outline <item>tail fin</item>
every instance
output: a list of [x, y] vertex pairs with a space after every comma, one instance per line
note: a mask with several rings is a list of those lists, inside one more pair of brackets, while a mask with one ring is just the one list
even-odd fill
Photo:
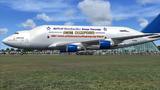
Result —
[[143, 33], [160, 33], [160, 13], [149, 25], [142, 30]]

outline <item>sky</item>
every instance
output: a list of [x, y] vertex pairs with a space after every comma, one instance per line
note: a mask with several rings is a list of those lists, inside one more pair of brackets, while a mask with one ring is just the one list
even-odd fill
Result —
[[[26, 30], [30, 30], [35, 27], [37, 26], [50, 24], [51, 25], [75, 25], [92, 26], [90, 25], [97, 26], [124, 26], [132, 28], [137, 30], [140, 31], [154, 19], [160, 12], [160, 0], [0, 0], [0, 49], [8, 47], [4, 45], [1, 42], [4, 38], [16, 32], [17, 31]], [[157, 41], [156, 44], [160, 46], [160, 41]]]

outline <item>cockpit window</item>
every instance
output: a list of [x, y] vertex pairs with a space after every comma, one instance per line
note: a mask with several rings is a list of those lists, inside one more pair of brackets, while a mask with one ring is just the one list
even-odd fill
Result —
[[20, 34], [17, 32], [15, 32], [15, 34]]
[[24, 39], [24, 37], [16, 37], [16, 39]]

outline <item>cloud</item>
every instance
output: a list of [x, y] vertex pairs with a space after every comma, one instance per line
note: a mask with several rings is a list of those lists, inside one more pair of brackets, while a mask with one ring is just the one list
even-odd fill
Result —
[[35, 12], [55, 12], [60, 9], [65, 9], [70, 7], [71, 6], [63, 2], [63, 0], [47, 0], [49, 1], [45, 0], [0, 0], [0, 4], [1, 3], [13, 9], [20, 11]]
[[99, 0], [85, 0], [81, 2], [78, 4], [78, 7], [82, 12], [83, 13], [88, 17], [88, 21], [92, 23], [94, 25], [111, 25], [112, 21], [112, 17], [110, 8], [111, 6], [109, 1]]
[[42, 14], [37, 14], [36, 18], [40, 20], [45, 20], [43, 21], [49, 22], [54, 21], [54, 19], [46, 14], [44, 13], [40, 13]]
[[68, 22], [74, 20], [82, 20], [85, 18], [82, 18], [82, 16], [75, 14], [78, 12], [76, 10], [72, 9], [68, 9], [66, 10], [65, 10], [61, 13], [41, 13], [37, 14], [35, 18], [39, 20], [42, 20], [48, 22]]
[[36, 23], [31, 19], [27, 19], [23, 24], [22, 22], [22, 26], [25, 28], [32, 28], [36, 27]]
[[143, 5], [150, 4], [159, 4], [160, 2], [160, 0], [137, 0], [136, 2], [139, 4]]
[[146, 27], [148, 24], [149, 23], [147, 19], [141, 18], [138, 19], [139, 24], [142, 28]]
[[78, 5], [78, 0], [77, 1], [71, 0], [66, 0], [68, 1], [64, 0], [0, 0], [0, 4], [1, 4], [15, 10], [19, 11], [28, 12], [33, 12], [38, 14], [36, 16], [31, 19], [36, 20], [42, 20], [46, 22], [66, 22], [78, 20], [84, 20], [84, 18], [79, 12], [77, 8], [76, 2]]
[[73, 17], [75, 13], [75, 10], [71, 9], [70, 10], [66, 10], [65, 15], [65, 16], [69, 17]]
[[7, 28], [0, 28], [0, 35], [5, 34], [9, 31], [8, 30]]
[[141, 17], [150, 18], [150, 17], [152, 18], [156, 16], [160, 13], [159, 10], [160, 12], [160, 6], [158, 5], [151, 5], [144, 8], [143, 6], [135, 5], [130, 5], [129, 7], [125, 8], [124, 6], [118, 5], [116, 7], [112, 7], [113, 11], [112, 9], [112, 14], [113, 20], [117, 21], [121, 20], [125, 20], [127, 19]]
[[72, 22], [67, 22], [65, 23], [64, 24], [64, 25], [69, 26], [73, 26], [75, 24]]

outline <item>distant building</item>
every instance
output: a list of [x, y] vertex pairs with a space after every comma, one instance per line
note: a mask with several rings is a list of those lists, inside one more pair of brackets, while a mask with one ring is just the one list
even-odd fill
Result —
[[[105, 52], [112, 53], [138, 53], [151, 52], [160, 52], [158, 48], [153, 42], [149, 42], [149, 43], [142, 44], [134, 46], [127, 47], [123, 48], [115, 49], [106, 50]], [[104, 51], [103, 50], [103, 52], [104, 52]]]

